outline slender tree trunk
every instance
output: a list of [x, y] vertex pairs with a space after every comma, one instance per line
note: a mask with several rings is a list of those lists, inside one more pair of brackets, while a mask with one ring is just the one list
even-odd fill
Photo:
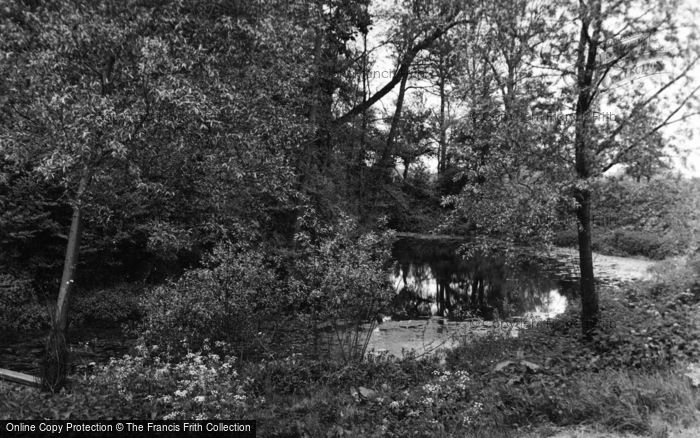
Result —
[[[590, 337], [598, 322], [598, 296], [595, 286], [592, 253], [591, 193], [588, 187], [588, 180], [590, 176], [589, 151], [590, 133], [589, 126], [592, 122], [590, 115], [593, 97], [592, 89], [594, 76], [596, 71], [596, 56], [598, 40], [600, 33], [600, 1], [594, 0], [588, 9], [584, 11], [577, 53], [577, 65], [578, 97], [576, 107], [575, 145], [575, 166], [577, 182], [574, 192], [577, 203], [576, 213], [578, 225], [579, 259], [580, 269], [580, 289], [582, 306], [581, 315], [582, 331], [585, 337]], [[588, 34], [592, 29], [592, 35]]]
[[591, 192], [587, 189], [576, 189], [576, 198], [578, 205], [576, 211], [578, 222], [578, 235], [580, 266], [580, 288], [582, 308], [581, 318], [583, 334], [587, 336], [591, 335], [598, 322], [598, 296], [595, 288], [594, 275], [592, 256], [592, 236], [590, 210], [591, 200]]
[[46, 347], [42, 380], [42, 385], [45, 390], [55, 391], [65, 386], [67, 373], [69, 368], [68, 345], [66, 333], [70, 295], [74, 285], [74, 275], [78, 260], [81, 232], [82, 197], [87, 188], [89, 177], [88, 172], [84, 171], [80, 181], [75, 201], [64, 262], [64, 266], [55, 313]]
[[380, 160], [381, 171], [384, 173], [387, 168], [391, 165], [391, 158], [394, 152], [394, 147], [395, 139], [398, 133], [398, 125], [400, 121], [402, 109], [404, 101], [407, 81], [408, 77], [408, 70], [401, 80], [396, 106], [386, 144]]
[[441, 76], [439, 80], [440, 106], [440, 118], [439, 122], [440, 126], [439, 151], [438, 173], [440, 176], [444, 175], [446, 168], [446, 152], [447, 150], [445, 114], [446, 99], [445, 86], [445, 78], [443, 73], [441, 71]]
[[591, 192], [586, 186], [589, 172], [586, 156], [586, 135], [585, 122], [581, 121], [576, 129], [576, 163], [577, 178], [584, 187], [576, 187], [574, 193], [577, 204], [576, 210], [579, 253], [580, 279], [580, 293], [582, 306], [581, 313], [582, 330], [584, 335], [589, 337], [596, 326], [598, 321], [598, 297], [595, 285], [592, 252]]
[[[362, 113], [361, 131], [360, 138], [360, 145], [356, 163], [358, 171], [358, 215], [361, 222], [364, 221], [364, 201], [365, 193], [364, 182], [366, 138], [366, 134], [368, 122], [367, 117], [367, 110], [365, 109]], [[363, 58], [362, 81], [362, 104], [366, 102], [368, 95], [368, 62], [367, 39], [367, 33], [363, 33]]]

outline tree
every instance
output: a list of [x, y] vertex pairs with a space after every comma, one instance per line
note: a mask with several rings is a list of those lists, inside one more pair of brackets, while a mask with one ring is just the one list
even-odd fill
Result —
[[434, 153], [431, 138], [431, 132], [429, 128], [428, 120], [430, 116], [430, 111], [422, 106], [415, 108], [412, 107], [406, 108], [403, 119], [399, 125], [397, 137], [398, 137], [398, 145], [396, 155], [402, 160], [403, 168], [403, 181], [408, 180], [410, 166], [422, 157], [427, 156]]
[[557, 127], [551, 123], [543, 123], [542, 113], [558, 111], [561, 106], [553, 92], [547, 89], [550, 84], [547, 76], [539, 72], [536, 64], [537, 48], [550, 39], [559, 24], [553, 17], [553, 8], [525, 1], [492, 4], [484, 13], [481, 21], [463, 37], [462, 58], [468, 59], [454, 94], [460, 97], [465, 114], [455, 128], [453, 165], [457, 171], [452, 178], [454, 182], [447, 192], [445, 203], [454, 206], [453, 221], [466, 219], [480, 236], [533, 244], [547, 239], [554, 216], [552, 209], [556, 205], [562, 172], [557, 167], [561, 165], [554, 155], [561, 140], [556, 137]]
[[[334, 120], [336, 124], [344, 123], [371, 107], [396, 87], [409, 72], [411, 66], [418, 54], [427, 49], [451, 29], [457, 26], [471, 22], [470, 13], [476, 12], [467, 9], [472, 5], [462, 5], [449, 1], [437, 3], [435, 15], [430, 17], [426, 22], [413, 32], [412, 43], [401, 56], [398, 66], [389, 82], [367, 99], [359, 104], [352, 107]], [[422, 2], [412, 2], [416, 8]]]
[[[499, 7], [485, 16], [494, 18], [483, 32], [489, 36], [482, 52], [485, 63], [491, 68], [492, 75], [481, 75], [485, 85], [474, 116], [459, 127], [464, 178], [471, 181], [461, 196], [446, 198], [457, 205], [455, 215], [471, 214], [473, 220], [488, 230], [512, 235], [513, 230], [541, 230], [544, 235], [554, 221], [550, 214], [530, 215], [533, 211], [547, 212], [558, 205], [571, 205], [577, 221], [581, 278], [582, 330], [587, 336], [592, 333], [598, 318], [598, 301], [594, 279], [591, 242], [591, 221], [592, 183], [615, 166], [625, 166], [637, 175], [655, 170], [669, 149], [662, 129], [690, 116], [699, 87], [690, 80], [688, 73], [698, 62], [697, 47], [678, 38], [679, 18], [672, 13], [677, 3], [660, 5], [652, 2], [631, 0], [604, 4], [598, 0], [584, 2], [563, 2], [544, 6], [536, 2], [525, 1]], [[626, 76], [651, 57], [656, 74], [637, 78], [637, 85]], [[493, 94], [493, 81], [502, 95], [498, 99]], [[465, 85], [467, 90], [473, 89], [475, 79]], [[503, 207], [493, 210], [479, 208], [495, 205]], [[520, 224], [505, 230], [504, 224]]]
[[3, 40], [3, 76], [9, 79], [6, 85], [8, 97], [4, 103], [2, 124], [6, 132], [3, 141], [3, 148], [35, 168], [48, 179], [59, 178], [71, 206], [72, 215], [56, 309], [48, 342], [43, 382], [45, 387], [54, 390], [64, 385], [67, 362], [66, 331], [69, 298], [75, 282], [74, 277], [79, 251], [81, 231], [81, 218], [92, 181], [108, 168], [126, 157], [128, 147], [138, 135], [148, 116], [148, 105], [146, 95], [137, 82], [130, 80], [135, 73], [133, 55], [134, 31], [143, 25], [147, 17], [142, 8], [133, 13], [97, 4], [93, 10], [80, 4], [64, 2], [31, 7], [28, 11], [20, 2], [13, 2], [6, 8], [3, 26], [8, 38]]
[[[664, 147], [655, 135], [663, 128], [674, 122], [673, 118], [693, 98], [700, 87], [694, 85], [675, 105], [663, 110], [664, 116], [657, 119], [652, 116], [655, 105], [666, 90], [682, 79], [688, 79], [687, 72], [698, 62], [697, 47], [690, 46], [682, 50], [680, 43], [675, 49], [685, 52], [686, 65], [677, 66], [670, 78], [650, 82], [657, 87], [649, 96], [638, 91], [624, 97], [620, 96], [620, 90], [605, 90], [603, 80], [617, 69], [632, 65], [650, 54], [645, 52], [649, 39], [670, 34], [677, 30], [678, 22], [672, 18], [675, 4], [661, 5], [654, 2], [620, 2], [603, 6], [602, 0], [592, 0], [580, 3], [577, 13], [579, 32], [572, 73], [576, 81], [575, 95], [574, 164], [576, 179], [573, 192], [576, 203], [581, 280], [582, 328], [584, 334], [590, 336], [597, 325], [598, 317], [598, 297], [595, 287], [592, 256], [591, 181], [615, 165], [638, 163], [637, 157], [644, 158]], [[612, 123], [599, 117], [596, 107], [601, 101], [619, 110], [619, 114]], [[605, 47], [615, 47], [613, 56], [602, 57]], [[615, 17], [624, 24], [613, 27]], [[621, 39], [630, 43], [615, 46]]]
[[[149, 251], [165, 256], [181, 250], [210, 246], [217, 239], [246, 236], [249, 240], [277, 229], [276, 212], [288, 207], [294, 194], [292, 164], [309, 131], [301, 113], [305, 64], [296, 62], [305, 55], [295, 51], [297, 28], [283, 13], [269, 14], [273, 7], [262, 2], [244, 10], [234, 4], [209, 2], [205, 8], [195, 2], [131, 2], [127, 3], [63, 1], [26, 8], [19, 0], [3, 8], [1, 53], [4, 60], [0, 67], [4, 78], [1, 117], [3, 158], [61, 185], [72, 214], [57, 305], [49, 338], [43, 383], [49, 390], [64, 386], [67, 367], [66, 331], [69, 303], [79, 257], [81, 231], [87, 211], [94, 230], [114, 219], [134, 218], [134, 211], [126, 211], [119, 201], [135, 207], [137, 218], [146, 220], [123, 231], [130, 236], [142, 234]], [[272, 39], [264, 29], [276, 28], [280, 35]], [[234, 17], [241, 18], [247, 25], [236, 24]]]

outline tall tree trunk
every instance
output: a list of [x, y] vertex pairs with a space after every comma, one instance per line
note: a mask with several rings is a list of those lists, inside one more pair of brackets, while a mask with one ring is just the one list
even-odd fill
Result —
[[394, 152], [394, 147], [395, 139], [398, 133], [398, 126], [400, 121], [402, 109], [404, 101], [408, 75], [408, 69], [401, 80], [396, 106], [387, 140], [380, 161], [380, 169], [383, 173], [391, 164], [391, 158]]
[[85, 170], [80, 180], [74, 206], [64, 263], [63, 271], [56, 308], [47, 342], [42, 377], [42, 387], [46, 390], [55, 391], [65, 386], [67, 373], [69, 368], [68, 343], [66, 333], [70, 295], [74, 285], [74, 275], [78, 260], [81, 232], [82, 199], [88, 185], [89, 177], [87, 170]]
[[582, 309], [581, 314], [582, 330], [584, 335], [590, 336], [597, 325], [598, 321], [598, 296], [595, 288], [593, 262], [592, 259], [592, 239], [590, 209], [591, 201], [591, 192], [587, 189], [577, 189], [575, 195], [578, 205], [576, 211], [578, 223], [579, 262], [580, 266], [580, 288]]
[[[578, 225], [579, 259], [580, 269], [580, 289], [582, 306], [581, 315], [582, 331], [585, 337], [590, 337], [598, 322], [598, 295], [595, 287], [592, 257], [592, 225], [590, 209], [591, 205], [591, 193], [588, 187], [588, 179], [590, 175], [589, 152], [590, 132], [589, 127], [592, 122], [591, 111], [593, 96], [592, 88], [596, 69], [596, 56], [598, 40], [600, 33], [600, 0], [593, 0], [590, 9], [584, 10], [577, 53], [577, 65], [578, 97], [576, 107], [575, 145], [575, 166], [577, 181], [574, 192], [577, 203], [576, 213]], [[592, 27], [592, 35], [589, 35], [589, 27]]]
[[439, 136], [439, 149], [440, 147], [438, 162], [438, 175], [440, 176], [444, 175], [446, 168], [446, 152], [447, 150], [445, 112], [446, 101], [445, 84], [445, 76], [443, 70], [440, 73], [439, 85], [440, 103], [440, 114], [439, 127], [440, 131]]
[[[358, 216], [362, 223], [364, 220], [364, 202], [365, 194], [364, 181], [366, 140], [367, 125], [368, 127], [367, 108], [362, 113], [360, 141], [360, 147], [358, 153], [356, 164], [358, 171]], [[365, 103], [368, 96], [368, 61], [367, 38], [367, 33], [363, 33], [363, 58], [362, 81], [362, 102]]]

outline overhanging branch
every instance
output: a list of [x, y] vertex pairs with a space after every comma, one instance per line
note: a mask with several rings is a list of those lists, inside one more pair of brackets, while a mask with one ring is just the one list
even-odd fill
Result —
[[395, 86], [399, 84], [404, 76], [408, 75], [410, 67], [413, 61], [420, 52], [428, 48], [438, 39], [454, 27], [462, 24], [471, 23], [473, 20], [460, 20], [453, 21], [446, 25], [435, 30], [421, 41], [406, 52], [399, 65], [399, 67], [392, 78], [386, 85], [365, 101], [357, 105], [343, 115], [333, 121], [334, 124], [340, 124], [348, 121], [357, 115], [362, 113], [371, 107], [391, 91]]

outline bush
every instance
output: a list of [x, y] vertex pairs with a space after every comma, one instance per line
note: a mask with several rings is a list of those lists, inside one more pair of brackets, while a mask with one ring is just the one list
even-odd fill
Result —
[[[380, 234], [372, 232], [361, 233], [355, 220], [344, 217], [333, 227], [317, 230], [318, 237], [312, 238], [312, 233], [302, 233], [296, 236], [301, 253], [297, 259], [295, 276], [292, 287], [293, 294], [302, 298], [313, 325], [324, 323], [332, 327], [343, 360], [349, 362], [363, 359], [368, 341], [379, 313], [387, 308], [394, 292], [389, 280], [391, 254], [390, 250], [393, 234], [389, 232]], [[369, 328], [363, 325], [369, 322]]]
[[[476, 418], [476, 427], [487, 428], [500, 425], [515, 426], [526, 424], [553, 424], [559, 426], [569, 426], [584, 423], [593, 423], [618, 432], [649, 433], [655, 417], [661, 417], [673, 424], [686, 424], [697, 420], [700, 399], [680, 370], [673, 370], [658, 372], [634, 372], [610, 369], [603, 372], [584, 372], [566, 376], [545, 372], [530, 375], [517, 373], [491, 376], [491, 380], [473, 390], [478, 392], [475, 396], [485, 408], [481, 416]], [[508, 383], [517, 380], [518, 384]]]
[[610, 247], [618, 250], [620, 254], [642, 255], [659, 260], [670, 255], [676, 255], [690, 251], [698, 241], [698, 211], [696, 203], [697, 182], [681, 178], [677, 175], [661, 174], [647, 181], [637, 181], [625, 178], [604, 178], [595, 183], [597, 192], [592, 209], [595, 225], [605, 230], [609, 230]]
[[30, 280], [18, 278], [7, 274], [0, 274], [0, 331], [28, 331], [46, 329], [49, 325], [48, 306], [39, 303], [36, 292], [33, 287]]
[[349, 387], [358, 386], [376, 387], [386, 384], [398, 387], [407, 387], [424, 381], [439, 367], [437, 358], [433, 357], [420, 360], [414, 358], [400, 359], [383, 354], [369, 356], [366, 361], [347, 364], [341, 361], [335, 361], [308, 359], [300, 355], [294, 355], [281, 359], [266, 360], [247, 364], [242, 373], [254, 379], [255, 394], [280, 394], [307, 393], [318, 385], [324, 385], [335, 389], [344, 390]]
[[657, 233], [646, 231], [640, 231], [619, 229], [612, 232], [609, 236], [610, 241], [605, 243], [622, 255], [639, 255], [659, 260], [673, 254], [673, 248]]
[[70, 315], [72, 324], [78, 326], [88, 323], [104, 322], [116, 323], [140, 318], [139, 297], [140, 291], [143, 286], [139, 284], [131, 284], [125, 283], [108, 288], [92, 291], [78, 291], [71, 299], [71, 311]]
[[[216, 351], [222, 354], [235, 352], [236, 356], [287, 355], [297, 346], [307, 350], [319, 344], [310, 342], [310, 336], [329, 338], [328, 328], [333, 331], [334, 345], [330, 353], [339, 352], [346, 361], [362, 359], [372, 327], [366, 330], [365, 323], [375, 323], [377, 314], [386, 307], [393, 292], [389, 280], [391, 233], [361, 232], [354, 221], [344, 217], [334, 227], [308, 226], [309, 230], [298, 234], [296, 248], [287, 251], [265, 247], [255, 248], [225, 244], [216, 249], [204, 268], [188, 271], [178, 282], [156, 288], [145, 295], [141, 303], [144, 320], [141, 326], [146, 344], [161, 346], [166, 357], [177, 357], [192, 349], [200, 349], [204, 339], [226, 342], [234, 351]], [[297, 339], [289, 339], [290, 327]]]
[[568, 229], [568, 228], [555, 232], [552, 243], [557, 246], [564, 247], [578, 247], [578, 235], [576, 230]]
[[[475, 425], [484, 431], [501, 425], [513, 427], [529, 424], [552, 424], [566, 426], [588, 422], [618, 431], [649, 432], [656, 417], [661, 417], [672, 423], [683, 423], [697, 420], [700, 400], [683, 373], [686, 362], [696, 362], [700, 356], [700, 326], [695, 316], [700, 308], [700, 292], [696, 295], [688, 285], [694, 284], [700, 276], [700, 272], [692, 259], [673, 269], [662, 265], [663, 274], [656, 282], [630, 284], [601, 291], [601, 310], [599, 326], [593, 340], [588, 341], [581, 337], [579, 309], [573, 306], [555, 320], [521, 332], [518, 338], [486, 337], [460, 347], [448, 354], [447, 366], [468, 371], [470, 375], [479, 376], [471, 390], [474, 400], [482, 402], [485, 409]], [[495, 364], [512, 361], [500, 371], [496, 371]], [[523, 359], [540, 367], [522, 366]]]
[[[155, 288], [144, 296], [141, 302], [142, 311], [145, 316], [140, 328], [147, 345], [160, 345], [162, 354], [169, 358], [179, 357], [191, 350], [201, 350], [206, 339], [222, 342], [240, 354], [250, 352], [255, 343], [264, 343], [263, 334], [259, 332], [260, 324], [276, 315], [285, 304], [279, 278], [261, 251], [249, 249], [238, 250], [229, 244], [218, 248], [210, 261], [210, 267], [189, 271], [176, 283]], [[234, 351], [218, 350], [223, 354]]]
[[[657, 261], [678, 254], [683, 248], [670, 237], [656, 232], [640, 230], [593, 228], [593, 250], [599, 253], [618, 256], [643, 256]], [[578, 247], [578, 236], [576, 230], [564, 229], [555, 233], [552, 243], [557, 246], [568, 247]]]

